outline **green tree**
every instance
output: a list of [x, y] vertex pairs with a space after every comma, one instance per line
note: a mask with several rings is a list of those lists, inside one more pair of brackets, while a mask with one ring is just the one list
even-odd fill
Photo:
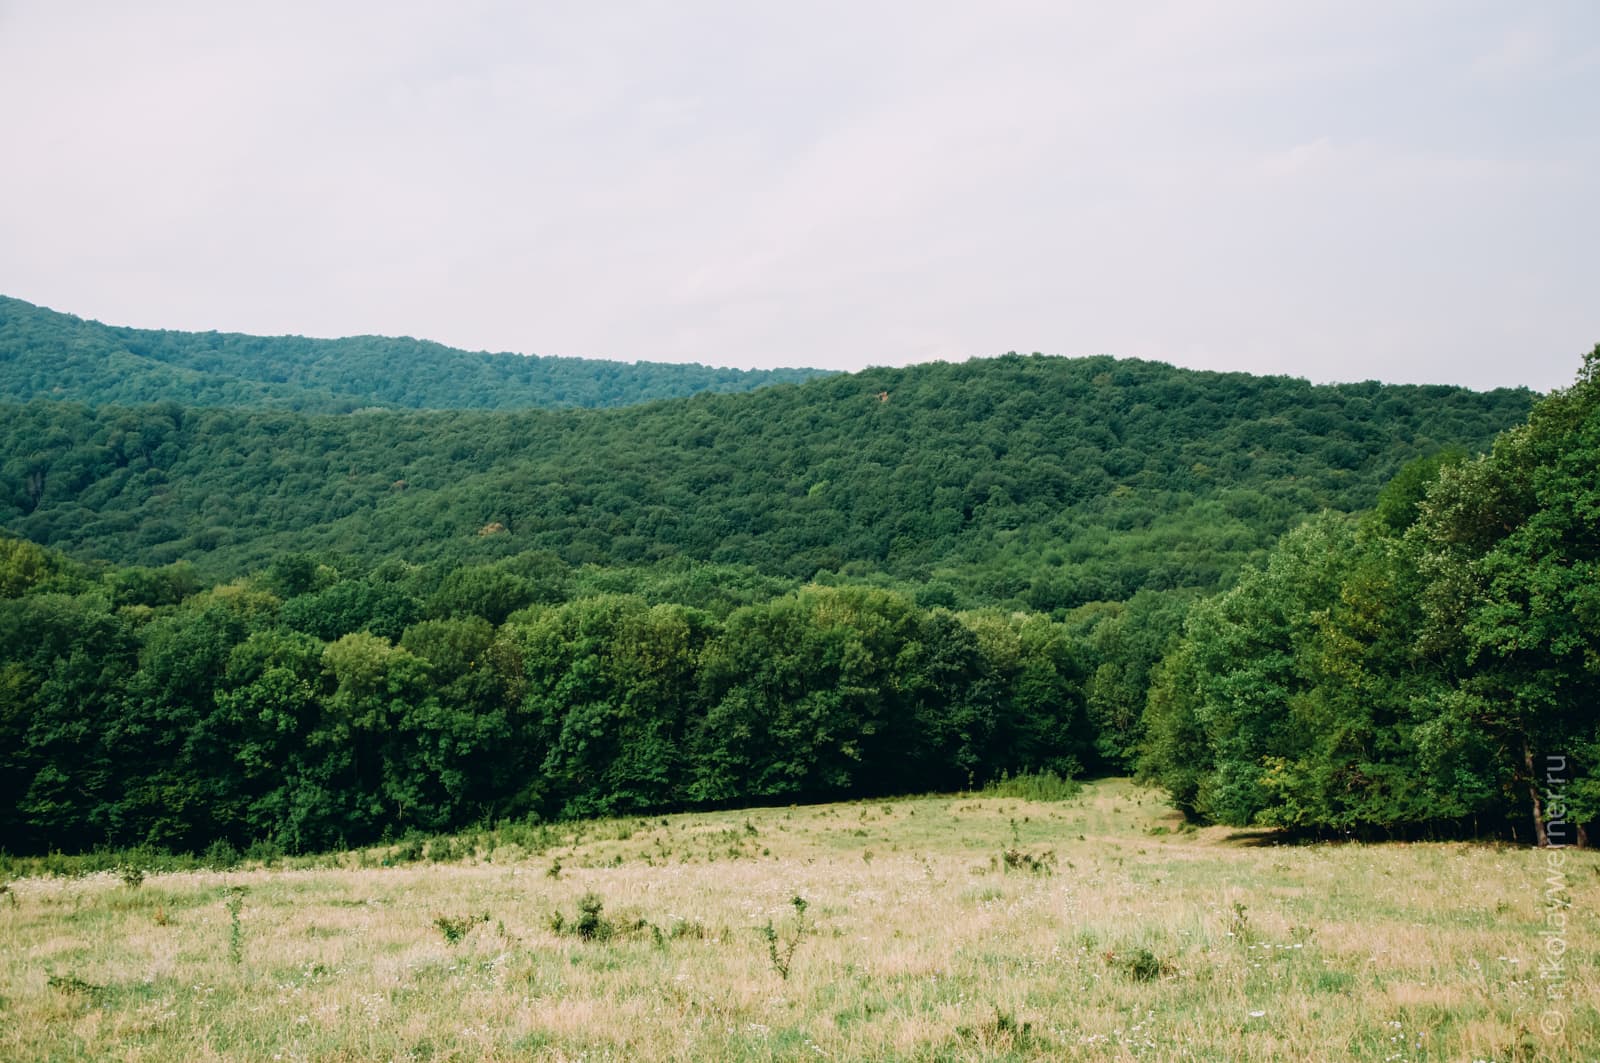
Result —
[[50, 553], [35, 544], [19, 539], [0, 537], [0, 598], [18, 598], [54, 574], [57, 568], [56, 560]]
[[215, 696], [217, 711], [208, 739], [208, 747], [221, 753], [217, 767], [227, 781], [228, 801], [236, 811], [226, 835], [237, 843], [268, 839], [295, 853], [334, 843], [345, 826], [341, 804], [331, 792], [345, 752], [322, 740], [322, 643], [308, 635], [281, 630], [256, 631], [231, 650]]
[[170, 614], [156, 618], [141, 630], [138, 672], [128, 681], [121, 710], [106, 735], [108, 750], [117, 762], [124, 789], [114, 811], [118, 835], [170, 848], [203, 848], [206, 840], [228, 830], [240, 810], [226, 799], [227, 775], [219, 769], [227, 754], [204, 740], [214, 729], [216, 679], [223, 674], [231, 648], [246, 637], [247, 618], [214, 597], [197, 596]]
[[904, 596], [861, 588], [810, 587], [772, 602], [738, 610], [729, 617], [721, 636], [706, 648], [703, 667], [709, 707], [694, 736], [694, 777], [689, 793], [696, 801], [723, 802], [741, 798], [819, 798], [874, 788], [863, 756], [893, 716], [894, 666], [905, 643], [915, 637], [914, 607]]
[[1437, 701], [1439, 721], [1433, 728], [1437, 755], [1449, 763], [1474, 764], [1490, 754], [1499, 786], [1531, 822], [1536, 842], [1549, 843], [1545, 792], [1575, 775], [1563, 802], [1568, 835], [1556, 841], [1587, 840], [1575, 828], [1600, 816], [1600, 783], [1593, 770], [1600, 758], [1600, 490], [1600, 348], [1588, 354], [1574, 386], [1551, 394], [1535, 406], [1526, 425], [1503, 433], [1488, 456], [1444, 472], [1424, 503], [1414, 533], [1424, 546], [1429, 644], [1459, 661], [1451, 691]]
[[6, 772], [1, 782], [8, 836], [18, 848], [50, 844], [69, 851], [109, 840], [131, 845], [145, 839], [125, 833], [120, 797], [127, 769], [110, 751], [111, 738], [120, 726], [125, 689], [137, 666], [137, 633], [126, 618], [112, 611], [103, 595], [46, 594], [0, 601], [0, 693], [5, 694], [0, 716]]

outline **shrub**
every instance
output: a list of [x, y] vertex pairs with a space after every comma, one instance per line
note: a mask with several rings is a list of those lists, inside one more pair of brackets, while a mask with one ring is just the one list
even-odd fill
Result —
[[462, 940], [480, 923], [487, 924], [491, 918], [487, 912], [480, 915], [451, 916], [439, 915], [434, 918], [434, 925], [442, 934], [447, 944], [452, 945], [458, 944]]
[[1016, 848], [1010, 848], [1002, 852], [1003, 865], [1009, 870], [1019, 870], [1041, 875], [1049, 875], [1056, 869], [1057, 857], [1053, 850], [1045, 850], [1037, 854]]
[[1159, 957], [1149, 949], [1141, 947], [1125, 954], [1106, 952], [1105, 957], [1107, 964], [1119, 970], [1134, 981], [1144, 982], [1155, 981], [1175, 973], [1176, 968], [1170, 961]]
[[[579, 899], [579, 915], [573, 920], [558, 911], [553, 914], [549, 924], [552, 932], [559, 934], [571, 934], [585, 941], [607, 941], [618, 932], [618, 926], [603, 915], [604, 903], [602, 898], [591, 891]], [[644, 929], [648, 924], [641, 920], [632, 925], [629, 929]]]
[[230, 870], [237, 866], [240, 860], [240, 855], [237, 849], [229, 842], [223, 839], [217, 839], [210, 844], [203, 856], [203, 862], [206, 867], [215, 870]]
[[575, 927], [576, 934], [582, 939], [588, 941], [609, 939], [615, 930], [613, 924], [602, 916], [603, 900], [596, 894], [591, 892], [584, 895], [579, 901], [580, 915]]
[[1078, 796], [1082, 788], [1080, 782], [1050, 771], [1002, 777], [987, 784], [981, 792], [984, 797], [1003, 797], [1044, 802], [1052, 802], [1068, 800]]

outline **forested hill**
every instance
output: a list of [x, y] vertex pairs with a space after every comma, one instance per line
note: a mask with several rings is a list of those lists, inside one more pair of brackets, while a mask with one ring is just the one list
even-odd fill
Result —
[[608, 411], [374, 412], [336, 416], [265, 410], [90, 406], [38, 401], [0, 411], [0, 528], [77, 555], [152, 566], [186, 558], [214, 578], [263, 568], [284, 551], [335, 552], [367, 563], [391, 556], [465, 564], [548, 550], [566, 564], [641, 565], [679, 557], [742, 565], [793, 580], [825, 573], [919, 584], [932, 604], [1000, 604], [1050, 611], [1098, 600], [1124, 600], [1141, 589], [1216, 588], [1309, 512], [1365, 509], [1404, 461], [1451, 446], [1477, 451], [1527, 415], [1532, 397], [1526, 390], [1479, 393], [1445, 386], [1315, 385], [1292, 378], [1194, 372], [1146, 361], [1018, 357], [867, 371], [736, 395], [707, 395]]
[[331, 340], [111, 327], [0, 295], [0, 396], [16, 401], [44, 398], [98, 405], [175, 402], [188, 406], [268, 407], [307, 412], [341, 413], [372, 406], [417, 409], [603, 408], [704, 392], [735, 392], [826, 375], [813, 369], [740, 370], [691, 365], [469, 352], [415, 339], [366, 336]]

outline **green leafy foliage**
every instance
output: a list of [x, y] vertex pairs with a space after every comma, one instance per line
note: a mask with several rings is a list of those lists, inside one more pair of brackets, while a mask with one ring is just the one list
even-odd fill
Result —
[[[69, 595], [37, 586], [0, 602], [0, 644], [8, 845], [20, 851], [109, 844], [236, 854], [261, 846], [300, 852], [463, 826], [490, 816], [577, 817], [758, 800], [805, 800], [979, 784], [1003, 776], [1039, 795], [1064, 796], [1081, 754], [1093, 744], [1079, 691], [1083, 664], [1063, 625], [1037, 615], [923, 609], [907, 594], [878, 588], [807, 586], [718, 614], [634, 595], [598, 594], [518, 609], [498, 624], [479, 614], [413, 620], [395, 641], [372, 629], [370, 610], [324, 608], [346, 585], [427, 602], [426, 584], [463, 585], [448, 573], [400, 569], [289, 580], [276, 564], [253, 579], [217, 586], [166, 605], [111, 606], [105, 590], [127, 574], [112, 568]], [[47, 565], [69, 572], [72, 562], [46, 554]], [[304, 592], [284, 600], [272, 587]]]
[[806, 913], [810, 903], [797, 893], [791, 900], [791, 905], [794, 910], [794, 917], [786, 927], [780, 930], [770, 919], [759, 929], [762, 939], [766, 945], [769, 964], [782, 980], [787, 981], [791, 972], [794, 958], [800, 944], [811, 930], [806, 921]]
[[456, 916], [438, 915], [433, 919], [433, 924], [440, 932], [447, 945], [458, 945], [477, 925], [488, 923], [490, 917], [487, 913]]
[[1600, 607], [1600, 353], [1596, 347], [1572, 388], [1549, 395], [1534, 408], [1527, 424], [1503, 433], [1488, 454], [1467, 462], [1454, 453], [1410, 465], [1384, 490], [1374, 513], [1362, 522], [1327, 514], [1284, 536], [1264, 568], [1247, 570], [1235, 588], [1192, 609], [1180, 641], [1156, 670], [1146, 707], [1140, 768], [1188, 811], [1222, 822], [1357, 833], [1498, 829], [1539, 842], [1581, 842], [1600, 808]]
[[[786, 582], [887, 580], [915, 588], [921, 605], [957, 608], [992, 604], [1047, 613], [1174, 588], [1213, 593], [1309, 512], [1364, 510], [1402, 463], [1445, 445], [1481, 447], [1527, 412], [1527, 392], [1479, 394], [1447, 387], [1315, 386], [1300, 380], [1191, 372], [1142, 361], [1013, 357], [857, 373], [739, 395], [707, 395], [613, 411], [369, 413], [329, 417], [278, 411], [85, 406], [39, 401], [7, 408], [0, 429], [0, 527], [75, 555], [155, 568], [185, 558], [208, 580], [284, 564], [275, 585], [290, 596], [321, 591], [316, 563], [349, 573], [395, 559], [441, 565], [451, 582], [433, 584], [422, 598], [429, 615], [452, 615], [476, 601], [498, 601], [497, 612], [549, 598], [548, 566], [647, 569], [681, 560], [737, 568]], [[543, 571], [505, 568], [516, 557], [544, 557]], [[378, 608], [356, 600], [305, 608]], [[717, 593], [703, 585], [682, 590], [708, 600]]]
[[1082, 791], [1082, 784], [1071, 778], [1067, 778], [1050, 771], [1012, 776], [1004, 775], [984, 786], [983, 796], [1008, 797], [1041, 802], [1067, 801], [1077, 796]]
[[[733, 392], [826, 375], [807, 369], [739, 370], [690, 365], [468, 352], [416, 339], [367, 336], [332, 340], [147, 330], [107, 326], [0, 296], [0, 393], [19, 400], [40, 397], [98, 405], [176, 402], [189, 406], [269, 407], [310, 412], [343, 412], [372, 407], [420, 409], [504, 409], [620, 406], [708, 391]], [[133, 446], [153, 450], [159, 441], [154, 437], [132, 440]]]
[[[1483, 459], [1464, 458], [1528, 411], [1528, 393], [1352, 385], [1188, 372], [1150, 363], [1032, 356], [828, 377], [799, 386], [601, 411], [304, 413], [341, 407], [262, 400], [255, 409], [29, 403], [10, 406], [0, 432], [0, 523], [24, 537], [0, 537], [0, 832], [20, 851], [101, 845], [296, 853], [501, 819], [559, 818], [1000, 785], [1020, 797], [1068, 796], [1080, 771], [1138, 769], [1191, 814], [1233, 824], [1367, 834], [1508, 827], [1536, 809], [1539, 757], [1563, 756], [1564, 812], [1580, 824], [1596, 815], [1596, 675], [1600, 673], [1595, 354], [1574, 388], [1545, 399]], [[245, 340], [140, 334], [138, 356], [197, 372], [186, 360], [278, 356]], [[51, 323], [3, 303], [0, 340]], [[118, 331], [80, 322], [84, 352]], [[283, 380], [307, 387], [304, 365]]]

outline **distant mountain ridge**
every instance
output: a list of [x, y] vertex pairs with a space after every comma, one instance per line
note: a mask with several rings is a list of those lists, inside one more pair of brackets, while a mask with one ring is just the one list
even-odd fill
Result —
[[779, 383], [797, 383], [830, 373], [812, 369], [739, 370], [692, 364], [637, 362], [466, 351], [425, 340], [371, 336], [335, 339], [139, 329], [107, 325], [0, 295], [0, 400], [24, 402], [38, 398], [100, 406], [176, 402], [184, 406], [280, 409], [311, 413], [343, 413], [369, 407], [404, 409], [456, 409], [607, 408], [709, 392], [739, 392]]

